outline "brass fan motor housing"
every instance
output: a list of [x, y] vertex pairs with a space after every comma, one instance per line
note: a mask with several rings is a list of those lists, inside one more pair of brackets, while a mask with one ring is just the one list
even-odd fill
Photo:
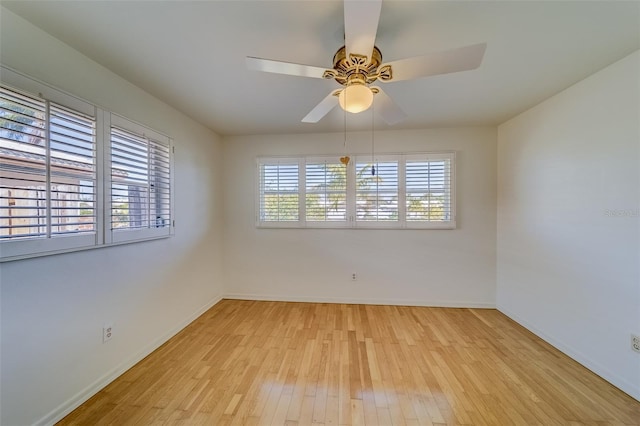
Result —
[[379, 78], [384, 81], [388, 81], [392, 78], [390, 65], [379, 68], [382, 61], [382, 55], [379, 49], [374, 46], [371, 61], [369, 61], [367, 56], [356, 54], [352, 54], [347, 58], [345, 46], [342, 46], [335, 54], [333, 60], [333, 69], [325, 71], [323, 78], [328, 79], [334, 79], [341, 85], [346, 86], [353, 80], [361, 80], [365, 84], [371, 84]]

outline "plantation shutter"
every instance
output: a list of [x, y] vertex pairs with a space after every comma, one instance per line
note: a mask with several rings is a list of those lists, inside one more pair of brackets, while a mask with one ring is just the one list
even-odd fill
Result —
[[259, 179], [259, 215], [258, 222], [265, 225], [271, 224], [297, 224], [300, 220], [300, 162], [296, 159], [292, 160], [282, 159], [271, 159], [265, 162], [259, 161], [258, 167]]
[[0, 186], [0, 238], [46, 237], [72, 233], [95, 232], [96, 228], [95, 204], [96, 200], [96, 126], [94, 117], [35, 97], [22, 94], [0, 87], [0, 126], [1, 130], [0, 165], [2, 182]]
[[99, 108], [81, 99], [0, 65], [3, 80], [0, 84], [0, 262], [170, 236], [173, 232], [173, 149], [170, 138], [118, 115]]
[[47, 209], [47, 154], [46, 127], [46, 105], [44, 101], [37, 98], [20, 94], [4, 88], [0, 89], [0, 238], [35, 237], [46, 237], [48, 232]]
[[347, 218], [347, 167], [340, 162], [338, 158], [308, 158], [305, 164], [305, 213], [307, 222], [330, 222], [334, 225], [340, 222], [346, 224]]
[[145, 139], [122, 129], [112, 128], [111, 133], [111, 229], [130, 229], [145, 228], [149, 226], [149, 213], [148, 202], [149, 186], [148, 147]]
[[455, 152], [424, 153], [384, 154], [372, 158], [369, 154], [357, 156], [346, 166], [342, 164], [337, 156], [305, 156], [284, 158], [272, 157], [258, 157], [256, 223], [258, 227], [321, 228], [450, 229], [456, 228], [455, 215]]
[[447, 222], [452, 221], [452, 154], [439, 155], [421, 155], [407, 156], [405, 173], [406, 203], [406, 222]]
[[[169, 143], [160, 141], [121, 127], [112, 125], [110, 135], [111, 187], [110, 207], [111, 227], [112, 231], [140, 231], [142, 237], [170, 234], [172, 208], [171, 201], [171, 149]], [[123, 236], [114, 234], [113, 241], [136, 239], [135, 235]]]
[[170, 146], [149, 138], [150, 160], [150, 219], [156, 222], [151, 224], [157, 228], [171, 227], [171, 177], [170, 154]]
[[50, 189], [51, 211], [51, 231], [52, 235], [95, 231], [96, 227], [96, 138], [95, 119], [55, 104], [51, 104], [49, 121], [50, 147]]
[[399, 221], [398, 200], [399, 187], [398, 164], [398, 160], [382, 160], [374, 162], [364, 161], [358, 159], [356, 162], [356, 222], [395, 222]]

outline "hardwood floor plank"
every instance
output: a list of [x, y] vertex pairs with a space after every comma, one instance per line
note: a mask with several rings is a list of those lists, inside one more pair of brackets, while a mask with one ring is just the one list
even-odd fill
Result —
[[223, 300], [155, 351], [64, 418], [59, 425], [282, 425], [289, 426], [382, 425], [499, 425], [640, 425], [640, 403], [578, 364], [496, 310]]

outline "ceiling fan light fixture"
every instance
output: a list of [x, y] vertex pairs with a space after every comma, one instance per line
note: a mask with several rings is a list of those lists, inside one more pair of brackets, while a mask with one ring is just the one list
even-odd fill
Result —
[[373, 93], [370, 88], [363, 84], [354, 83], [349, 85], [339, 93], [339, 103], [342, 109], [351, 113], [357, 113], [365, 111], [372, 105], [373, 99]]

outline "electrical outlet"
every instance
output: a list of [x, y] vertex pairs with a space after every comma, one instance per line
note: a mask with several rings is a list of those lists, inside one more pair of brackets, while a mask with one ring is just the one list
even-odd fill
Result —
[[356, 281], [357, 279], [357, 275], [354, 271], [354, 273], [352, 273], [351, 280], [352, 281]]
[[632, 334], [631, 335], [631, 346], [632, 350], [636, 351], [636, 352], [640, 353], [640, 336]]
[[113, 336], [113, 325], [112, 323], [108, 323], [103, 325], [103, 343], [105, 343], [110, 340]]

